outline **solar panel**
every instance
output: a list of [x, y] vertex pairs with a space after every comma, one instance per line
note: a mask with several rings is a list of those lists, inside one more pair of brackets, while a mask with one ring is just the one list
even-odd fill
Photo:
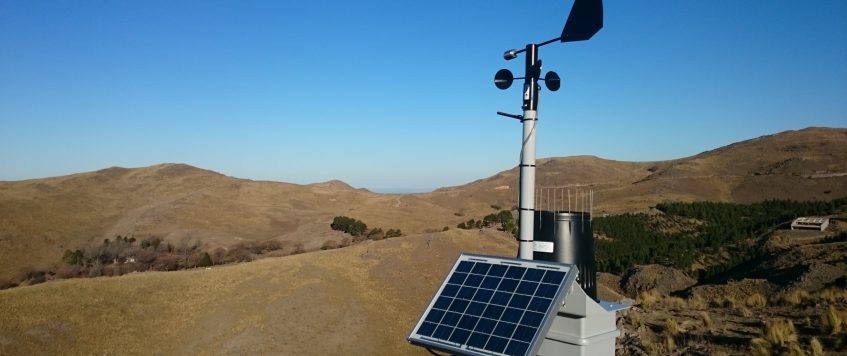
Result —
[[577, 270], [574, 266], [544, 261], [535, 261], [469, 254], [461, 254], [438, 291], [407, 339], [414, 344], [466, 355], [535, 355], [566, 295], [565, 291], [570, 287], [576, 278]]

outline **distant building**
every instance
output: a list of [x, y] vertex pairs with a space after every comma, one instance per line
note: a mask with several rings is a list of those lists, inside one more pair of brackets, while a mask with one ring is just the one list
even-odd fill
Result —
[[803, 229], [824, 231], [827, 227], [829, 223], [829, 218], [821, 217], [799, 217], [794, 220], [791, 225], [791, 230]]

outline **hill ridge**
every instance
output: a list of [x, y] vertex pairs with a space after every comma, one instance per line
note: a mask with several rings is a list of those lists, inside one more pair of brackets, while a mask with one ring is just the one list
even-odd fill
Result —
[[[199, 241], [207, 248], [226, 247], [241, 241], [280, 240], [315, 248], [330, 240], [340, 241], [345, 237], [329, 227], [333, 217], [343, 215], [364, 221], [368, 226], [402, 230], [406, 235], [450, 229], [470, 219], [479, 219], [495, 211], [513, 209], [517, 204], [517, 168], [512, 168], [466, 184], [418, 194], [379, 194], [355, 188], [339, 180], [304, 185], [281, 182], [240, 179], [181, 163], [164, 163], [140, 168], [112, 167], [96, 171], [58, 177], [0, 183], [0, 278], [16, 273], [16, 269], [30, 265], [35, 267], [57, 262], [65, 249], [84, 247], [118, 235], [139, 237], [158, 236], [175, 243], [185, 240]], [[827, 199], [847, 196], [847, 164], [847, 128], [810, 128], [762, 136], [676, 160], [640, 162], [614, 161], [591, 155], [538, 159], [536, 187], [566, 187], [595, 190], [594, 214], [611, 214], [646, 210], [660, 202], [704, 200], [736, 202], [752, 202], [776, 198], [802, 200]]]

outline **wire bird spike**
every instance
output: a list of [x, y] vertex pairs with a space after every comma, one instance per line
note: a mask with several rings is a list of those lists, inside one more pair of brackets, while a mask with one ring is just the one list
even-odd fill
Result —
[[[567, 186], [554, 186], [552, 187], [536, 187], [534, 195], [536, 200], [538, 211], [547, 211], [556, 213], [560, 213], [564, 212], [573, 213], [579, 212], [588, 213], [588, 217], [591, 219], [593, 215], [593, 209], [595, 194], [594, 189], [574, 189], [573, 191]], [[582, 185], [586, 187], [591, 185]]]

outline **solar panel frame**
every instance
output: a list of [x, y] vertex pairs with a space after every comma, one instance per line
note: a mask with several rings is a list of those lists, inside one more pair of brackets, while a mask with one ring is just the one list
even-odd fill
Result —
[[[464, 253], [458, 258], [414, 327], [407, 340], [414, 344], [458, 354], [484, 356], [507, 355], [536, 355], [568, 291], [575, 281], [578, 272], [576, 266], [547, 261], [528, 260]], [[559, 275], [546, 272], [551, 271], [564, 273], [559, 282], [555, 283]], [[473, 263], [469, 269], [463, 262]], [[496, 288], [490, 288], [494, 282], [499, 283]], [[468, 298], [470, 291], [476, 292]], [[527, 293], [532, 287], [532, 294]]]

